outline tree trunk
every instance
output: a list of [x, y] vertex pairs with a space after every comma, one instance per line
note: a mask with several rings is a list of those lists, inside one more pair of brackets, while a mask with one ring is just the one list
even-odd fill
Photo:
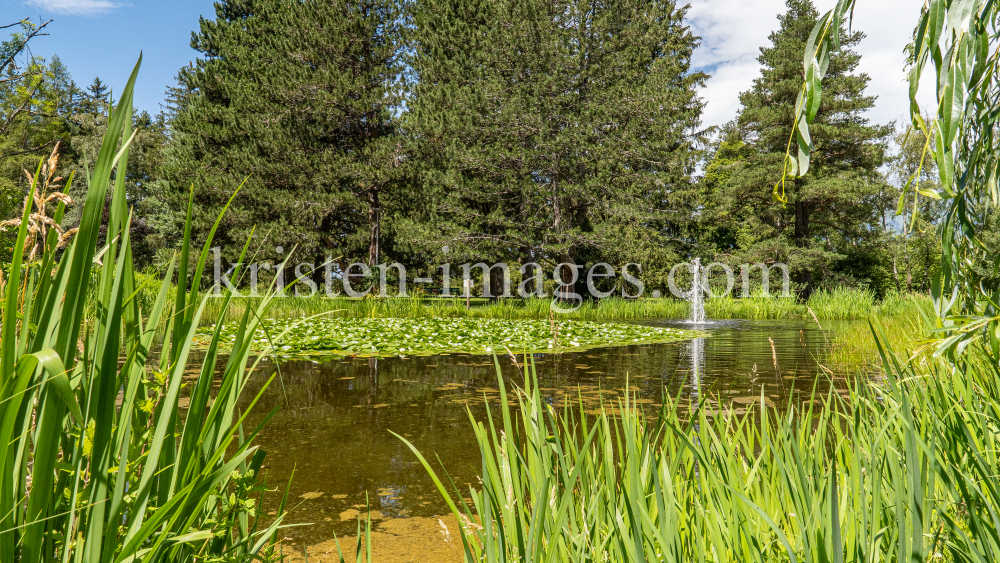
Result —
[[905, 248], [904, 262], [904, 266], [906, 269], [906, 286], [908, 292], [912, 292], [912, 269], [909, 246], [907, 241], [904, 240]]
[[368, 214], [368, 219], [370, 230], [369, 253], [369, 266], [374, 267], [379, 263], [380, 255], [380, 225], [381, 213], [378, 189], [371, 185], [366, 192], [369, 209]]
[[502, 295], [504, 284], [503, 275], [501, 269], [491, 269], [489, 272], [490, 296], [491, 294], [490, 301], [495, 302], [499, 301], [499, 295]]
[[901, 287], [897, 265], [897, 259], [895, 253], [893, 253], [892, 264], [893, 262], [893, 274], [897, 292], [901, 291]]
[[[795, 206], [795, 239], [796, 247], [803, 249], [808, 248], [810, 240], [809, 224], [810, 214], [808, 203], [800, 201], [796, 201]], [[799, 291], [799, 295], [802, 300], [807, 300], [811, 294], [812, 288], [811, 272], [807, 269], [800, 269], [796, 272], [795, 281], [803, 286]]]

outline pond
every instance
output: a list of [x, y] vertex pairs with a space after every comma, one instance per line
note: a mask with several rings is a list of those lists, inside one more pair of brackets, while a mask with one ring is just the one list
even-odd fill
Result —
[[[285, 530], [290, 547], [310, 546], [310, 560], [335, 533], [339, 537], [355, 535], [357, 514], [369, 503], [378, 527], [407, 521], [428, 523], [407, 533], [427, 536], [442, 531], [436, 517], [449, 513], [431, 481], [410, 450], [388, 431], [408, 437], [430, 461], [438, 457], [458, 487], [465, 489], [478, 478], [480, 459], [466, 409], [470, 408], [477, 419], [485, 418], [487, 400], [497, 406], [498, 382], [491, 355], [444, 355], [412, 358], [351, 358], [320, 363], [312, 361], [265, 361], [244, 395], [249, 401], [269, 375], [279, 370], [280, 376], [265, 393], [255, 412], [259, 417], [280, 405], [282, 410], [269, 422], [258, 442], [267, 452], [268, 483], [283, 486], [294, 470], [290, 497], [295, 508], [286, 522], [314, 524]], [[808, 398], [815, 384], [821, 393], [831, 388], [843, 393], [844, 380], [833, 366], [820, 366], [827, 360], [830, 334], [810, 322], [732, 320], [698, 325], [711, 336], [688, 341], [596, 349], [575, 353], [534, 355], [539, 383], [549, 401], [558, 406], [568, 399], [583, 400], [588, 409], [597, 409], [628, 386], [651, 409], [662, 402], [664, 393], [693, 397], [699, 392], [713, 394], [738, 413], [759, 404], [762, 389], [770, 407]], [[508, 385], [523, 381], [522, 369], [507, 355], [497, 358]], [[653, 326], [691, 328], [679, 321], [648, 321]]]

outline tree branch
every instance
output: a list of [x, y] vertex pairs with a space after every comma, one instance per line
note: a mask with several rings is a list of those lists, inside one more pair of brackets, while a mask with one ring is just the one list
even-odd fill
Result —
[[[48, 35], [39, 33], [54, 20], [50, 19], [39, 26], [35, 29], [22, 41], [20, 46], [10, 54], [0, 67], [1, 68], [6, 67], [13, 62], [13, 61], [25, 48], [31, 39], [40, 35]], [[0, 28], [2, 29], [20, 24], [27, 20], [21, 20], [23, 21]]]

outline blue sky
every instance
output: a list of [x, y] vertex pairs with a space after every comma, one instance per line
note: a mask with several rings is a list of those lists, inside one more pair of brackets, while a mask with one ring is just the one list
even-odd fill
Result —
[[[174, 81], [177, 70], [194, 59], [197, 54], [189, 45], [191, 32], [198, 27], [199, 16], [215, 17], [212, 0], [131, 0], [3, 0], [0, 21], [7, 23], [26, 17], [53, 21], [48, 28], [50, 35], [32, 44], [34, 53], [44, 56], [59, 55], [77, 82], [86, 87], [96, 75], [119, 91], [142, 50], [143, 64], [136, 90], [135, 106], [154, 113], [160, 109], [165, 88]], [[738, 93], [749, 88], [760, 70], [756, 60], [759, 47], [767, 43], [767, 35], [777, 27], [777, 15], [784, 10], [784, 0], [690, 0], [689, 21], [695, 33], [702, 37], [702, 46], [694, 55], [694, 64], [714, 74], [701, 94], [709, 102], [704, 115], [704, 125], [718, 125], [732, 118], [738, 108]], [[855, 27], [869, 34], [859, 49], [862, 55], [861, 69], [873, 77], [869, 91], [880, 98], [870, 118], [882, 123], [904, 116], [907, 105], [907, 89], [904, 81], [902, 49], [914, 27], [923, 0], [860, 0], [855, 16]], [[831, 8], [836, 0], [815, 0], [821, 12]]]
[[200, 15], [214, 16], [213, 2], [209, 0], [135, 0], [128, 2], [105, 0], [1, 0], [0, 21], [8, 23], [27, 17], [35, 21], [53, 19], [47, 28], [49, 35], [32, 42], [32, 53], [46, 57], [57, 54], [67, 66], [78, 84], [85, 87], [97, 76], [120, 91], [142, 51], [143, 61], [135, 91], [135, 107], [154, 113], [158, 112], [167, 86], [174, 83], [174, 78], [179, 68], [194, 60], [198, 53], [189, 47], [192, 30], [197, 29]]

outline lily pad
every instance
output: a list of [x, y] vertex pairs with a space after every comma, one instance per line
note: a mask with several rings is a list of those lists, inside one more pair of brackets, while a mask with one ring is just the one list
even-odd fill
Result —
[[[555, 353], [573, 352], [604, 347], [671, 342], [704, 336], [702, 332], [663, 327], [653, 327], [634, 324], [536, 320], [428, 318], [326, 318], [303, 321], [267, 320], [254, 336], [253, 345], [256, 350], [278, 356], [355, 356], [362, 357], [423, 356], [454, 353], [477, 354], [497, 354], [534, 352]], [[221, 332], [223, 339], [231, 344], [235, 337], [235, 325], [224, 326]], [[201, 328], [202, 337], [207, 338], [215, 327]]]

